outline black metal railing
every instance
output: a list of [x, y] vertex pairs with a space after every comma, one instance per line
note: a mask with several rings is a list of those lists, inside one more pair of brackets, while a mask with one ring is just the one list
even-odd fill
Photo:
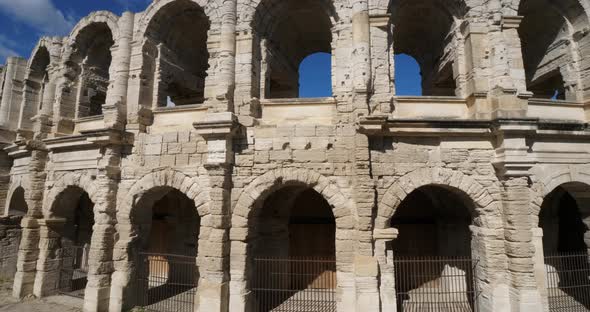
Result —
[[198, 274], [195, 256], [187, 256], [166, 254], [146, 253], [140, 253], [139, 256], [136, 285], [137, 295], [136, 305], [150, 311], [190, 312], [194, 311], [195, 298], [198, 280]]
[[337, 285], [336, 276], [336, 259], [316, 258], [274, 258], [254, 258], [254, 276], [251, 289], [255, 297], [256, 307], [255, 312], [332, 312], [336, 311], [336, 301], [335, 294]]
[[565, 253], [554, 255], [545, 256], [545, 262], [549, 309], [551, 311], [583, 311], [585, 312], [590, 311], [590, 257], [588, 253], [584, 252], [580, 253]]
[[395, 270], [395, 277], [397, 305], [397, 311], [401, 312], [426, 311], [433, 311], [466, 312], [477, 311], [477, 299], [479, 295], [475, 282], [475, 276], [477, 261], [470, 258], [434, 256], [430, 257], [395, 257], [393, 261]]
[[61, 256], [57, 260], [60, 264], [59, 268], [58, 293], [78, 297], [84, 297], [84, 291], [87, 283], [88, 267], [88, 261], [89, 245], [84, 246], [68, 246], [60, 249]]

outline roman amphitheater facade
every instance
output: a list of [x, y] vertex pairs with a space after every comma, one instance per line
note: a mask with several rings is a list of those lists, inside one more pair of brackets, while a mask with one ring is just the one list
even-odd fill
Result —
[[[120, 312], [139, 305], [159, 309], [182, 296], [189, 311], [224, 312], [280, 311], [285, 306], [293, 311], [588, 311], [590, 307], [590, 128], [590, 0], [155, 0], [141, 13], [94, 12], [80, 21], [67, 37], [42, 37], [28, 59], [9, 58], [2, 70], [0, 192], [6, 215], [0, 220], [1, 274], [14, 279], [14, 297], [42, 297], [68, 291], [84, 297], [84, 310]], [[298, 98], [298, 66], [306, 56], [318, 52], [332, 53], [332, 98]], [[420, 65], [424, 96], [396, 96], [394, 54], [412, 55]]]

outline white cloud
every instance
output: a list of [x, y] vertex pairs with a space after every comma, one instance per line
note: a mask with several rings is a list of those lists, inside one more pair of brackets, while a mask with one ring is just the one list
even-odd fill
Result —
[[66, 17], [60, 10], [55, 7], [51, 0], [0, 0], [0, 10], [13, 18], [34, 28], [47, 35], [65, 35], [70, 32], [74, 25], [74, 21], [70, 18]]

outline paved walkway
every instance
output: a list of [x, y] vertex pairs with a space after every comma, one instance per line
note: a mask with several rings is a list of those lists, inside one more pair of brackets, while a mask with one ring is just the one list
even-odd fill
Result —
[[55, 311], [64, 312], [78, 312], [83, 310], [81, 309], [83, 302], [81, 299], [64, 296], [55, 296], [41, 299], [27, 298], [20, 301], [11, 296], [12, 290], [12, 285], [11, 281], [0, 281], [0, 312], [57, 312]]

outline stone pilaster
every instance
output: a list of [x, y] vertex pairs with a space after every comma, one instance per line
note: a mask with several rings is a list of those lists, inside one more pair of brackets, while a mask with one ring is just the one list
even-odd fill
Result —
[[380, 282], [380, 293], [381, 311], [397, 311], [397, 301], [395, 287], [395, 268], [393, 264], [393, 252], [390, 245], [398, 236], [398, 230], [394, 228], [390, 228], [388, 229], [374, 229], [373, 234], [375, 257], [379, 264]]
[[224, 0], [221, 9], [221, 22], [220, 47], [218, 56], [220, 65], [218, 82], [218, 90], [216, 94], [216, 99], [223, 103], [228, 103], [226, 107], [217, 107], [216, 111], [220, 112], [229, 111], [233, 111], [233, 96], [235, 87], [236, 57], [236, 34], [237, 0]]
[[134, 14], [130, 12], [125, 12], [119, 20], [120, 35], [116, 44], [110, 49], [113, 56], [110, 68], [110, 74], [111, 79], [105, 103], [103, 107], [105, 126], [108, 128], [123, 130], [126, 123], [127, 111], [127, 91], [128, 89], [131, 58], [131, 42], [133, 38], [134, 18]]
[[193, 123], [197, 133], [204, 137], [207, 142], [208, 150], [207, 160], [204, 165], [208, 173], [209, 180], [210, 210], [209, 215], [203, 218], [201, 225], [201, 233], [199, 238], [198, 263], [200, 276], [196, 298], [195, 311], [227, 312], [229, 308], [229, 266], [230, 244], [229, 237], [230, 217], [230, 203], [232, 167], [234, 162], [232, 145], [233, 137], [238, 125], [236, 116], [231, 113], [208, 114], [203, 122]]
[[532, 229], [537, 227], [532, 216], [532, 194], [530, 176], [530, 169], [534, 163], [529, 157], [528, 152], [529, 148], [526, 139], [528, 134], [534, 133], [536, 126], [534, 122], [525, 120], [499, 120], [496, 125], [495, 130], [497, 137], [496, 155], [493, 163], [502, 182], [502, 191], [501, 195], [504, 218], [505, 247], [508, 260], [508, 270], [511, 282], [510, 291], [511, 311], [539, 311], [543, 309], [541, 293], [535, 275], [535, 245], [533, 240]]
[[44, 297], [56, 294], [58, 290], [60, 271], [60, 264], [61, 256], [59, 252], [61, 235], [59, 234], [67, 220], [59, 217], [53, 219], [42, 219], [38, 220], [39, 228], [39, 256], [36, 265], [36, 271], [33, 293], [36, 297]]
[[9, 57], [7, 60], [6, 67], [4, 70], [4, 81], [0, 103], [0, 126], [9, 129], [16, 129], [18, 122], [18, 116], [20, 112], [21, 97], [20, 97], [22, 85], [24, 78], [24, 74], [27, 63], [26, 59], [15, 57]]
[[109, 311], [110, 294], [111, 284], [111, 276], [113, 272], [113, 253], [115, 236], [116, 212], [116, 196], [118, 188], [118, 182], [120, 178], [120, 151], [121, 147], [118, 145], [108, 145], [103, 147], [104, 153], [99, 165], [96, 183], [98, 190], [94, 209], [94, 213], [95, 225], [94, 223], [89, 253], [89, 263], [88, 282], [85, 290], [84, 311]]
[[355, 116], [364, 115], [368, 114], [369, 87], [371, 82], [371, 46], [370, 21], [368, 0], [355, 0], [352, 5], [352, 76], [354, 92], [353, 103], [354, 111]]
[[393, 97], [395, 93], [394, 76], [394, 63], [393, 42], [391, 18], [390, 14], [382, 15], [370, 15], [370, 22], [371, 50], [371, 62], [373, 78], [371, 82], [370, 114], [388, 114], [392, 112]]

